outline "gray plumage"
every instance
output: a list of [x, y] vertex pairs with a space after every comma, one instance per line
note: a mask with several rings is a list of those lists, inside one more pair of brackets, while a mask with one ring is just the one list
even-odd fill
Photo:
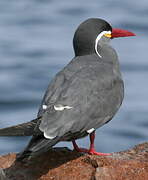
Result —
[[32, 136], [33, 134], [34, 129], [38, 120], [39, 119], [36, 119], [32, 120], [32, 121], [21, 124], [20, 124], [13, 126], [5, 128], [0, 129], [0, 136]]
[[[111, 32], [111, 26], [107, 22], [97, 19], [89, 19], [80, 25], [75, 34], [74, 41], [75, 56], [69, 64], [64, 69], [59, 72], [51, 82], [48, 87], [40, 107], [38, 115], [38, 119], [34, 128], [34, 123], [31, 123], [31, 132], [26, 134], [33, 134], [32, 140], [22, 153], [20, 154], [19, 159], [26, 157], [37, 155], [46, 151], [58, 142], [61, 141], [71, 141], [88, 135], [87, 131], [93, 128], [95, 130], [111, 120], [121, 105], [123, 98], [124, 89], [119, 67], [118, 58], [116, 52], [109, 44], [110, 38], [103, 36], [98, 43], [98, 50], [101, 56], [100, 58], [95, 51], [94, 46], [97, 35], [103, 31], [110, 30]], [[56, 110], [56, 107], [68, 107], [62, 110]], [[84, 39], [79, 36], [79, 32], [83, 32]], [[45, 138], [45, 135], [52, 138], [52, 139]], [[100, 20], [103, 25], [101, 27]], [[0, 130], [0, 136], [2, 131]], [[96, 22], [99, 20], [99, 23]]]
[[[95, 54], [91, 55], [81, 56], [76, 58], [67, 66], [61, 72], [57, 74], [55, 78], [49, 87], [47, 91], [42, 104], [47, 105], [47, 110], [43, 111], [41, 106], [38, 117], [42, 116], [42, 120], [40, 124], [39, 129], [45, 133], [50, 136], [62, 136], [69, 131], [72, 133], [86, 131], [92, 128], [97, 128], [104, 124], [107, 121], [111, 119], [116, 112], [120, 106], [123, 98], [123, 82], [119, 73], [117, 62], [112, 63], [108, 62], [106, 58], [99, 59], [97, 55]], [[54, 109], [54, 105], [67, 105], [72, 107], [72, 109], [68, 109], [61, 111], [57, 111]], [[114, 61], [118, 59], [113, 58]]]
[[[123, 98], [123, 83], [119, 69], [119, 65], [115, 51], [106, 43], [106, 39], [104, 39], [102, 43], [102, 58], [100, 58], [95, 54], [80, 56], [73, 59], [62, 71], [57, 74], [50, 84], [43, 99], [38, 115], [41, 119], [36, 128], [34, 132], [35, 135], [27, 148], [20, 157], [24, 157], [24, 153], [25, 155], [28, 150], [30, 156], [32, 156], [49, 149], [53, 145], [61, 140], [68, 141], [75, 139], [81, 138], [87, 135], [87, 130], [92, 128], [96, 129], [103, 125], [112, 119], [115, 114], [119, 108], [122, 102]], [[57, 105], [71, 106], [71, 109], [66, 109], [62, 111], [56, 111], [53, 107]], [[42, 134], [40, 138], [40, 135], [43, 131], [46, 135], [52, 137], [56, 137], [52, 140], [47, 140]], [[40, 139], [36, 141], [33, 140], [39, 135]], [[43, 105], [47, 106], [46, 110], [42, 109]], [[105, 55], [103, 52], [104, 47], [105, 49]]]

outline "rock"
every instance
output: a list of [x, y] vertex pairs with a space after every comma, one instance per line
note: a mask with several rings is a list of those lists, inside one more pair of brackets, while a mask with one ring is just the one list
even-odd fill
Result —
[[43, 154], [43, 155], [33, 159], [28, 162], [19, 162], [15, 161], [16, 156], [17, 155], [13, 153], [6, 155], [0, 157], [0, 168], [4, 168], [0, 170], [0, 180], [60, 180], [134, 180], [148, 180], [148, 143], [144, 143], [134, 147], [134, 148], [126, 151], [114, 153], [109, 156], [98, 156], [78, 153], [70, 150], [66, 148], [54, 148], [48, 152]]

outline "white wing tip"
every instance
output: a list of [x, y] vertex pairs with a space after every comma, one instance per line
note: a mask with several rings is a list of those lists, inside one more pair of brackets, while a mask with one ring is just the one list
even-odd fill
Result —
[[74, 107], [69, 106], [65, 106], [65, 109], [72, 109]]
[[47, 105], [42, 105], [42, 107], [44, 110], [47, 109]]
[[70, 109], [74, 107], [69, 106], [57, 105], [58, 106], [54, 105], [54, 109], [57, 111], [63, 111], [65, 109]]
[[96, 129], [92, 128], [88, 130], [87, 129], [87, 133], [89, 133], [89, 134], [93, 132], [93, 131]]
[[50, 136], [45, 133], [47, 132], [44, 132], [44, 137], [48, 139], [53, 139], [57, 136]]

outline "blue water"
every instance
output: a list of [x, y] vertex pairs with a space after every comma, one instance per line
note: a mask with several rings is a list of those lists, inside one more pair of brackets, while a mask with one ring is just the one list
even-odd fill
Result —
[[[120, 110], [113, 120], [101, 128], [97, 130], [96, 146], [98, 151], [108, 152], [119, 151], [129, 148], [139, 143], [146, 141], [148, 136], [148, 52], [148, 21], [148, 0], [143, 0], [139, 1], [131, 0], [117, 1], [119, 0], [110, 0], [106, 1], [102, 0], [77, 0], [73, 1], [67, 0], [20, 0], [22, 1], [15, 0], [11, 1], [7, 0], [1, 0], [0, 3], [0, 128], [31, 120], [36, 117], [37, 111], [46, 88], [52, 77], [70, 61], [74, 55], [72, 45], [72, 40], [74, 32], [77, 26], [84, 20], [91, 17], [98, 17], [103, 18], [110, 22], [113, 27], [124, 28], [132, 31], [138, 35], [136, 37], [124, 38], [113, 40], [112, 44], [117, 51], [120, 59], [121, 67], [125, 85], [125, 97], [124, 102]], [[30, 137], [0, 137], [0, 153], [17, 152], [22, 150], [29, 141]], [[88, 146], [88, 137], [79, 141], [79, 145]], [[67, 146], [71, 148], [71, 143], [60, 143], [59, 146]]]

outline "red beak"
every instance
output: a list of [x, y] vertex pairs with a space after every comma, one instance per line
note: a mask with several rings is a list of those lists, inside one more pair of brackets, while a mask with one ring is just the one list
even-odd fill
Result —
[[114, 29], [113, 27], [111, 37], [113, 38], [122, 37], [133, 36], [137, 36], [135, 34], [126, 30], [119, 29], [115, 28]]

